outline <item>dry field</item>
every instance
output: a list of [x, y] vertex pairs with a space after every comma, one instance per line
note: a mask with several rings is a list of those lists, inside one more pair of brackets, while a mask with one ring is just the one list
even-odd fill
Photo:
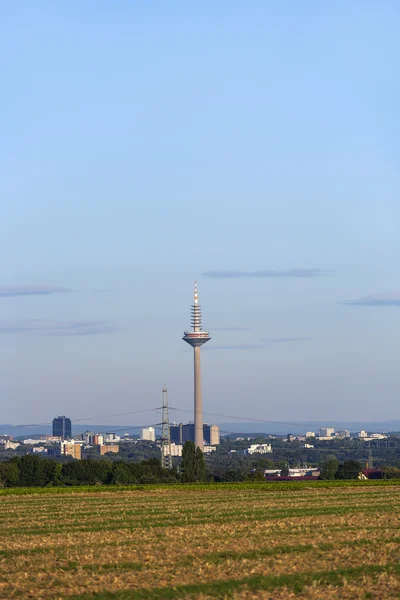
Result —
[[282, 484], [256, 485], [237, 485], [164, 487], [150, 486], [140, 489], [78, 490], [56, 489], [52, 492], [21, 495], [0, 492], [0, 598], [147, 600], [231, 598], [236, 599], [325, 598], [400, 598], [400, 485], [380, 486], [305, 487], [294, 489]]

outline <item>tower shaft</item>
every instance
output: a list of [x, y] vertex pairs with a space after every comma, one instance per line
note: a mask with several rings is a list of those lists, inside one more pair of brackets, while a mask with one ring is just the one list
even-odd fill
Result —
[[195, 446], [200, 448], [203, 452], [203, 447], [204, 440], [203, 429], [202, 406], [201, 374], [200, 351], [200, 346], [195, 346], [194, 349], [194, 412]]

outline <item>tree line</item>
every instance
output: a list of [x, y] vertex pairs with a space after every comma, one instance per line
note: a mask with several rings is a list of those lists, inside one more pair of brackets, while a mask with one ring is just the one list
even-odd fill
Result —
[[[203, 453], [191, 442], [186, 442], [183, 449], [182, 458], [179, 469], [163, 470], [160, 459], [154, 457], [140, 462], [132, 462], [88, 459], [82, 460], [72, 460], [63, 463], [29, 454], [11, 459], [0, 463], [0, 487], [60, 486], [137, 484], [218, 481], [222, 482], [245, 481], [264, 481], [263, 469], [248, 471], [229, 469], [222, 473], [214, 474], [207, 470]], [[320, 479], [328, 480], [339, 479], [357, 479], [363, 467], [358, 461], [349, 460], [341, 463], [332, 457], [322, 465]], [[400, 469], [392, 467], [383, 471], [383, 478], [400, 478]]]
[[0, 487], [62, 486], [130, 484], [193, 482], [201, 482], [206, 480], [207, 474], [203, 453], [189, 440], [184, 446], [182, 453], [182, 461], [179, 469], [163, 469], [159, 458], [152, 458], [138, 462], [132, 462], [88, 459], [82, 460], [72, 460], [62, 463], [52, 459], [48, 459], [29, 454], [12, 458], [11, 460], [0, 462]]

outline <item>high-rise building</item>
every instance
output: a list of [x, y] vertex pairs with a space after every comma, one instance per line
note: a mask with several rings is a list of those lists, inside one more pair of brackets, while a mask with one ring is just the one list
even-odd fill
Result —
[[[170, 426], [170, 432], [171, 442], [182, 445], [187, 441], [191, 441], [195, 442], [195, 423], [181, 424]], [[218, 425], [210, 425], [203, 423], [203, 444], [210, 445], [216, 445], [220, 444], [220, 429]]]
[[82, 446], [81, 444], [74, 441], [63, 440], [61, 443], [61, 454], [72, 457], [79, 460], [82, 458]]
[[150, 427], [146, 428], [142, 428], [141, 430], [140, 439], [154, 442], [156, 438], [155, 430], [154, 427]]
[[194, 302], [191, 308], [191, 320], [192, 330], [184, 332], [183, 340], [192, 346], [194, 351], [194, 439], [195, 446], [203, 450], [203, 441], [202, 404], [201, 379], [200, 347], [211, 339], [208, 331], [202, 329], [202, 319], [201, 308], [198, 301], [197, 285], [195, 281], [194, 292]]
[[322, 428], [319, 428], [318, 432], [318, 436], [321, 437], [330, 437], [334, 435], [335, 431], [335, 429], [331, 427], [326, 427]]
[[59, 416], [53, 419], [52, 428], [52, 433], [53, 437], [59, 437], [63, 439], [70, 439], [72, 436], [71, 420], [65, 416]]

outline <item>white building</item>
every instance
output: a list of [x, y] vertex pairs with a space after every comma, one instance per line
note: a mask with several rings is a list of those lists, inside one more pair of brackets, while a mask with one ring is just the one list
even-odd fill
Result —
[[216, 451], [216, 446], [208, 445], [204, 445], [203, 448], [203, 452], [207, 454], [208, 454], [212, 452]]
[[143, 440], [150, 441], [154, 442], [156, 438], [156, 435], [154, 427], [147, 427], [149, 428], [145, 428], [141, 429], [140, 439]]
[[17, 442], [13, 442], [9, 440], [6, 440], [4, 444], [4, 448], [5, 450], [10, 449], [14, 450], [21, 445]]
[[249, 448], [245, 449], [244, 452], [246, 454], [252, 454], [256, 453], [263, 454], [272, 453], [272, 448], [271, 444], [252, 444]]
[[334, 435], [335, 433], [335, 429], [332, 427], [327, 427], [323, 428], [319, 428], [318, 432], [318, 436], [321, 437], [330, 437]]
[[[175, 456], [181, 457], [182, 455], [182, 450], [183, 446], [182, 445], [171, 442], [170, 447], [171, 445], [171, 456]], [[167, 446], [162, 446], [162, 451], [164, 455], [167, 455], [168, 451], [168, 450]]]
[[316, 437], [316, 436], [315, 432], [309, 432], [311, 431], [307, 432], [306, 431], [305, 437], [307, 438], [312, 437]]
[[361, 430], [358, 434], [358, 438], [367, 438], [368, 436], [367, 432], [363, 430]]
[[104, 443], [109, 442], [119, 441], [121, 439], [120, 436], [116, 435], [116, 433], [112, 432], [106, 432], [104, 435]]

